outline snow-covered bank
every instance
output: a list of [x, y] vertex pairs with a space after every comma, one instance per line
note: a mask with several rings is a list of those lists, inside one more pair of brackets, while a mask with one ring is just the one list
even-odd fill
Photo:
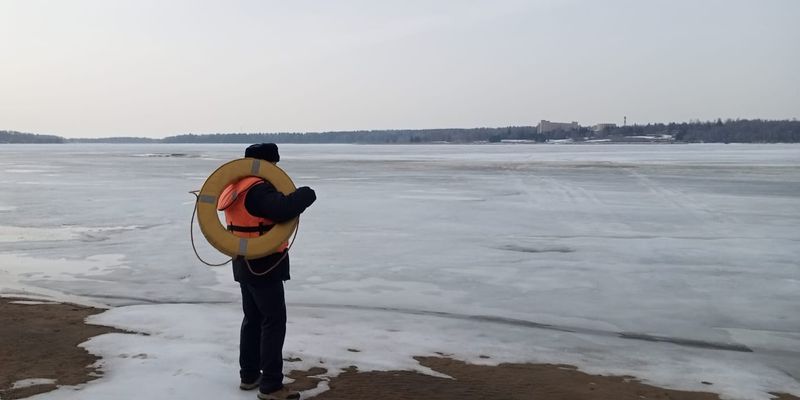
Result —
[[[571, 363], [590, 373], [637, 376], [652, 384], [675, 389], [719, 392], [728, 399], [769, 399], [767, 392], [799, 392], [800, 386], [794, 379], [762, 363], [753, 353], [702, 349], [671, 344], [659, 344], [531, 328], [506, 326], [485, 322], [372, 311], [290, 306], [285, 357], [294, 360], [286, 363], [285, 370], [302, 369], [318, 366], [328, 369], [326, 376], [335, 375], [345, 368], [355, 365], [362, 371], [406, 369], [441, 375], [417, 364], [412, 356], [444, 354], [474, 363], [493, 365], [503, 362]], [[93, 338], [82, 346], [102, 357], [103, 378], [85, 385], [78, 392], [68, 387], [35, 397], [43, 399], [65, 399], [141, 398], [164, 399], [177, 397], [198, 399], [231, 398], [252, 399], [254, 394], [238, 391], [238, 328], [240, 317], [238, 305], [190, 305], [171, 304], [118, 307], [89, 318], [90, 322], [146, 333], [148, 335], [108, 334]], [[602, 347], [602, 352], [589, 350]]]

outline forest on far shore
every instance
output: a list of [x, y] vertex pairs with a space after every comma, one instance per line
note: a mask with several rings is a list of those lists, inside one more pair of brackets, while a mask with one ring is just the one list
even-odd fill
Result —
[[673, 123], [659, 123], [643, 125], [607, 126], [600, 129], [580, 126], [576, 129], [545, 132], [540, 132], [537, 126], [514, 126], [491, 128], [472, 128], [393, 130], [347, 131], [318, 132], [242, 133], [182, 134], [159, 139], [139, 137], [118, 137], [69, 139], [54, 135], [44, 135], [11, 131], [0, 131], [0, 143], [249, 143], [264, 142], [287, 143], [351, 143], [374, 144], [449, 143], [493, 143], [507, 141], [517, 141], [542, 143], [567, 140], [573, 142], [643, 142], [700, 143], [793, 143], [800, 142], [800, 120], [717, 120], [717, 121]]

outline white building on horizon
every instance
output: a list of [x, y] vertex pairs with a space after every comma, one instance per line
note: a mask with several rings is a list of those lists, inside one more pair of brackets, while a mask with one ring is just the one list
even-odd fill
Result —
[[614, 123], [597, 123], [599, 124], [595, 124], [592, 128], [594, 132], [600, 132], [606, 129], [612, 129], [617, 127], [618, 126]]
[[540, 134], [557, 131], [571, 131], [578, 130], [581, 126], [575, 121], [568, 123], [552, 122], [545, 120], [541, 120], [537, 128], [537, 132]]

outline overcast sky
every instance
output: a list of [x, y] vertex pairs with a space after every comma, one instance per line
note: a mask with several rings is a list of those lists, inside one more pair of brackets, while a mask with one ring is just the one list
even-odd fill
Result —
[[800, 118], [800, 0], [513, 0], [211, 1], [185, 0], [0, 0], [0, 130], [55, 134], [67, 137], [137, 136], [158, 137], [184, 133], [308, 131], [534, 125], [541, 119], [592, 124], [601, 122], [637, 123], [738, 118]]

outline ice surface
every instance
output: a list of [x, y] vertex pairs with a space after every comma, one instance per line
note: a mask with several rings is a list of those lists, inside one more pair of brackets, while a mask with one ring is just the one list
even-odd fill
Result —
[[[424, 145], [413, 146], [283, 145], [281, 165], [298, 184], [315, 188], [319, 200], [302, 216], [298, 240], [292, 251], [292, 280], [287, 283], [290, 325], [286, 352], [304, 359], [297, 367], [323, 363], [329, 367], [356, 365], [363, 369], [420, 368], [410, 356], [443, 352], [480, 363], [482, 354], [500, 360], [572, 363], [592, 372], [629, 374], [672, 387], [716, 390], [731, 398], [767, 398], [766, 390], [800, 393], [796, 380], [800, 373], [800, 245], [800, 146], [794, 145]], [[0, 182], [12, 189], [0, 192], [2, 223], [0, 246], [0, 294], [24, 293], [50, 300], [68, 297], [116, 307], [96, 319], [153, 336], [104, 335], [88, 342], [86, 347], [103, 355], [107, 376], [77, 392], [63, 390], [42, 398], [108, 393], [144, 382], [173, 393], [196, 389], [202, 399], [230, 395], [236, 383], [238, 292], [228, 267], [209, 269], [196, 261], [187, 239], [194, 191], [220, 163], [241, 156], [244, 145], [7, 145], [0, 148]], [[225, 258], [203, 243], [198, 243], [202, 257], [218, 262]], [[48, 163], [31, 163], [44, 150]], [[715, 382], [699, 388], [700, 380]]]

